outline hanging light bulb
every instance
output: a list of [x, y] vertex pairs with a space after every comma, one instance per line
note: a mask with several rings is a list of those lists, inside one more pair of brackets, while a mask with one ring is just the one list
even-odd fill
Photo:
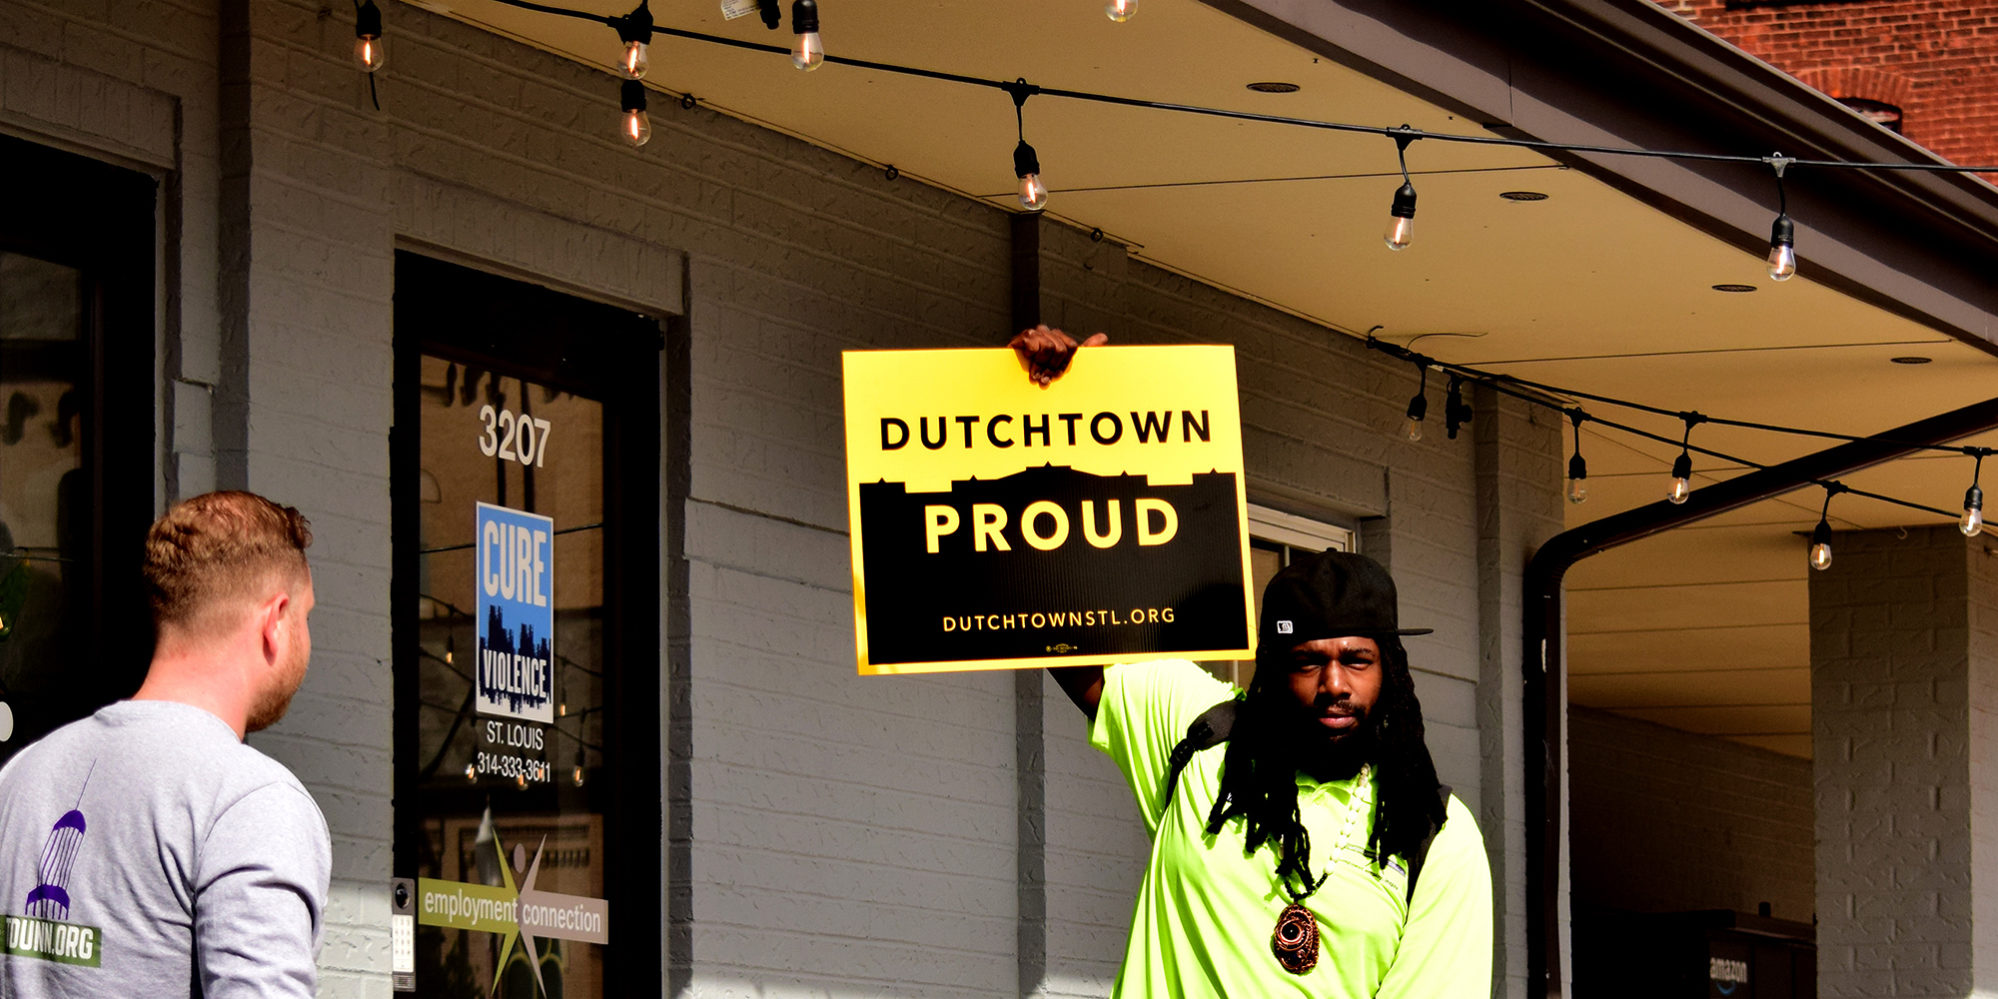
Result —
[[1812, 569], [1820, 571], [1828, 569], [1832, 562], [1831, 539], [1831, 529], [1827, 520], [1822, 518], [1812, 532], [1812, 542], [1809, 552], [1809, 563]]
[[1040, 168], [1035, 150], [1022, 139], [1014, 151], [1015, 172], [1020, 181], [1019, 192], [1020, 203], [1029, 211], [1040, 211], [1044, 209], [1048, 198], [1048, 191], [1040, 177]]
[[1794, 245], [1794, 225], [1788, 214], [1778, 214], [1773, 226], [1768, 257], [1768, 271], [1771, 278], [1777, 281], [1787, 280], [1796, 273], [1797, 261]]
[[1820, 571], [1828, 569], [1832, 562], [1831, 537], [1831, 528], [1828, 521], [1829, 505], [1834, 495], [1845, 490], [1845, 486], [1836, 482], [1822, 483], [1826, 491], [1820, 519], [1812, 533], [1808, 561], [1812, 569]]
[[1111, 21], [1119, 23], [1125, 22], [1134, 14], [1138, 4], [1138, 0], [1109, 0], [1105, 7], [1105, 14]]
[[1767, 264], [1770, 277], [1777, 281], [1787, 280], [1795, 274], [1797, 262], [1794, 245], [1794, 224], [1787, 214], [1787, 197], [1784, 187], [1784, 176], [1788, 166], [1795, 160], [1785, 157], [1778, 152], [1763, 160], [1773, 171], [1779, 198], [1778, 213], [1773, 223]]
[[579, 787], [583, 786], [585, 782], [585, 772], [584, 767], [580, 764], [576, 764], [572, 770], [572, 781], [574, 786]]
[[1683, 451], [1675, 460], [1672, 470], [1672, 478], [1667, 497], [1668, 501], [1676, 505], [1684, 504], [1690, 496], [1691, 488], [1690, 478], [1691, 468], [1691, 461], [1689, 453]]
[[644, 85], [636, 80], [625, 80], [621, 86], [621, 100], [623, 115], [620, 134], [626, 142], [634, 148], [643, 147], [651, 138], [651, 128], [646, 110], [647, 102]]
[[1416, 192], [1411, 183], [1406, 181], [1395, 193], [1391, 204], [1389, 224], [1384, 235], [1384, 241], [1391, 250], [1405, 249], [1412, 241], [1413, 217], [1415, 212]]
[[1982, 511], [1983, 495], [1978, 481], [1981, 473], [1981, 460], [1986, 452], [1982, 449], [1972, 451], [1975, 460], [1973, 476], [1973, 482], [1966, 492], [1964, 500], [1964, 512], [1959, 522], [1959, 528], [1966, 537], [1973, 537], [1980, 533], [1984, 520]]
[[643, 79], [649, 68], [649, 43], [653, 34], [653, 20], [648, 7], [649, 0], [641, 0], [639, 6], [625, 16], [610, 19], [623, 44], [623, 51], [618, 67], [624, 77], [631, 80]]
[[1667, 496], [1669, 502], [1676, 505], [1685, 503], [1690, 496], [1691, 488], [1690, 476], [1692, 465], [1689, 446], [1691, 429], [1699, 423], [1705, 422], [1706, 417], [1696, 412], [1689, 412], [1680, 414], [1685, 426], [1681, 455], [1676, 458], [1672, 467], [1672, 477]]
[[794, 0], [792, 7], [793, 29], [797, 36], [792, 55], [792, 61], [799, 70], [809, 71], [818, 68], [823, 62], [825, 56], [821, 35], [816, 0]]
[[364, 71], [374, 73], [382, 68], [386, 58], [381, 12], [373, 0], [365, 0], [356, 11], [354, 57]]
[[477, 782], [477, 772], [475, 764], [469, 763], [465, 766], [464, 774], [468, 781]]
[[1574, 452], [1568, 464], [1568, 476], [1567, 499], [1572, 504], [1579, 504], [1585, 502], [1588, 496], [1586, 463], [1580, 452], [1580, 427], [1587, 415], [1579, 409], [1569, 410], [1569, 417], [1574, 429]]
[[649, 43], [638, 41], [627, 41], [624, 47], [624, 54], [619, 63], [619, 67], [626, 78], [634, 80], [642, 79], [649, 69]]

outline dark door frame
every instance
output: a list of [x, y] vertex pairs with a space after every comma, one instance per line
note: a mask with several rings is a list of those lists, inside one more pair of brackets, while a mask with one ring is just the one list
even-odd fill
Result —
[[[414, 750], [417, 743], [417, 578], [419, 503], [418, 377], [424, 353], [482, 365], [600, 401], [604, 405], [605, 661], [622, 665], [606, 672], [606, 749], [615, 744], [620, 763], [588, 788], [591, 809], [605, 815], [606, 893], [612, 914], [613, 942], [605, 947], [606, 981], [621, 988], [661, 978], [662, 819], [660, 729], [659, 457], [660, 453], [659, 361], [664, 343], [657, 319], [405, 251], [396, 252], [394, 311], [394, 424], [390, 438], [393, 541], [391, 594], [394, 698], [395, 874], [412, 874], [417, 860], [404, 851], [422, 832], [415, 808], [398, 807], [421, 790]], [[532, 804], [538, 791], [528, 790], [521, 799]]]

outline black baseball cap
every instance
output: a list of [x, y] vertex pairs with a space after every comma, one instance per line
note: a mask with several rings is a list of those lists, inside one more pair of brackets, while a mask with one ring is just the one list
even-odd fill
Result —
[[1397, 590], [1391, 576], [1379, 563], [1361, 554], [1329, 550], [1294, 561], [1277, 573], [1265, 589], [1261, 610], [1258, 648], [1271, 651], [1286, 650], [1306, 641], [1347, 636], [1369, 637], [1431, 634], [1433, 629], [1399, 627]]

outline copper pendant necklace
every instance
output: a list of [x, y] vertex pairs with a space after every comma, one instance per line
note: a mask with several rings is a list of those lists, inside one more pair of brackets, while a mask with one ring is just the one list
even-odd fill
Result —
[[[1318, 962], [1320, 941], [1316, 917], [1302, 903], [1329, 879], [1331, 866], [1328, 862], [1327, 871], [1298, 894], [1292, 894], [1288, 881], [1280, 874], [1278, 884], [1291, 901], [1280, 913], [1271, 940], [1272, 951], [1280, 965], [1289, 973], [1302, 976], [1313, 970]], [[1358, 818], [1371, 796], [1363, 794], [1371, 768], [1364, 764], [1355, 778], [1350, 796], [1347, 817], [1339, 842], [1334, 845], [1334, 853], [1351, 841]]]
[[1317, 965], [1319, 947], [1319, 936], [1315, 916], [1301, 904], [1303, 895], [1287, 907], [1280, 914], [1272, 937], [1271, 946], [1278, 962], [1288, 972], [1298, 975], [1307, 974]]

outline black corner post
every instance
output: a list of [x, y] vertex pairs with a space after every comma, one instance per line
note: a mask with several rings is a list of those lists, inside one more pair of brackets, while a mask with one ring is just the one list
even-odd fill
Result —
[[[1021, 996], [1041, 992], [1047, 968], [1047, 911], [1045, 809], [1046, 789], [1043, 670], [1015, 670], [1016, 777], [1019, 807], [1016, 821], [1017, 979]], [[1011, 327], [1005, 338], [1041, 323], [1041, 215], [1035, 211], [1011, 215]]]
[[1040, 304], [1041, 292], [1040, 269], [1041, 236], [1041, 216], [1037, 213], [1014, 213], [1011, 217], [1011, 330], [1007, 331], [1007, 336], [1033, 327], [1042, 321]]

